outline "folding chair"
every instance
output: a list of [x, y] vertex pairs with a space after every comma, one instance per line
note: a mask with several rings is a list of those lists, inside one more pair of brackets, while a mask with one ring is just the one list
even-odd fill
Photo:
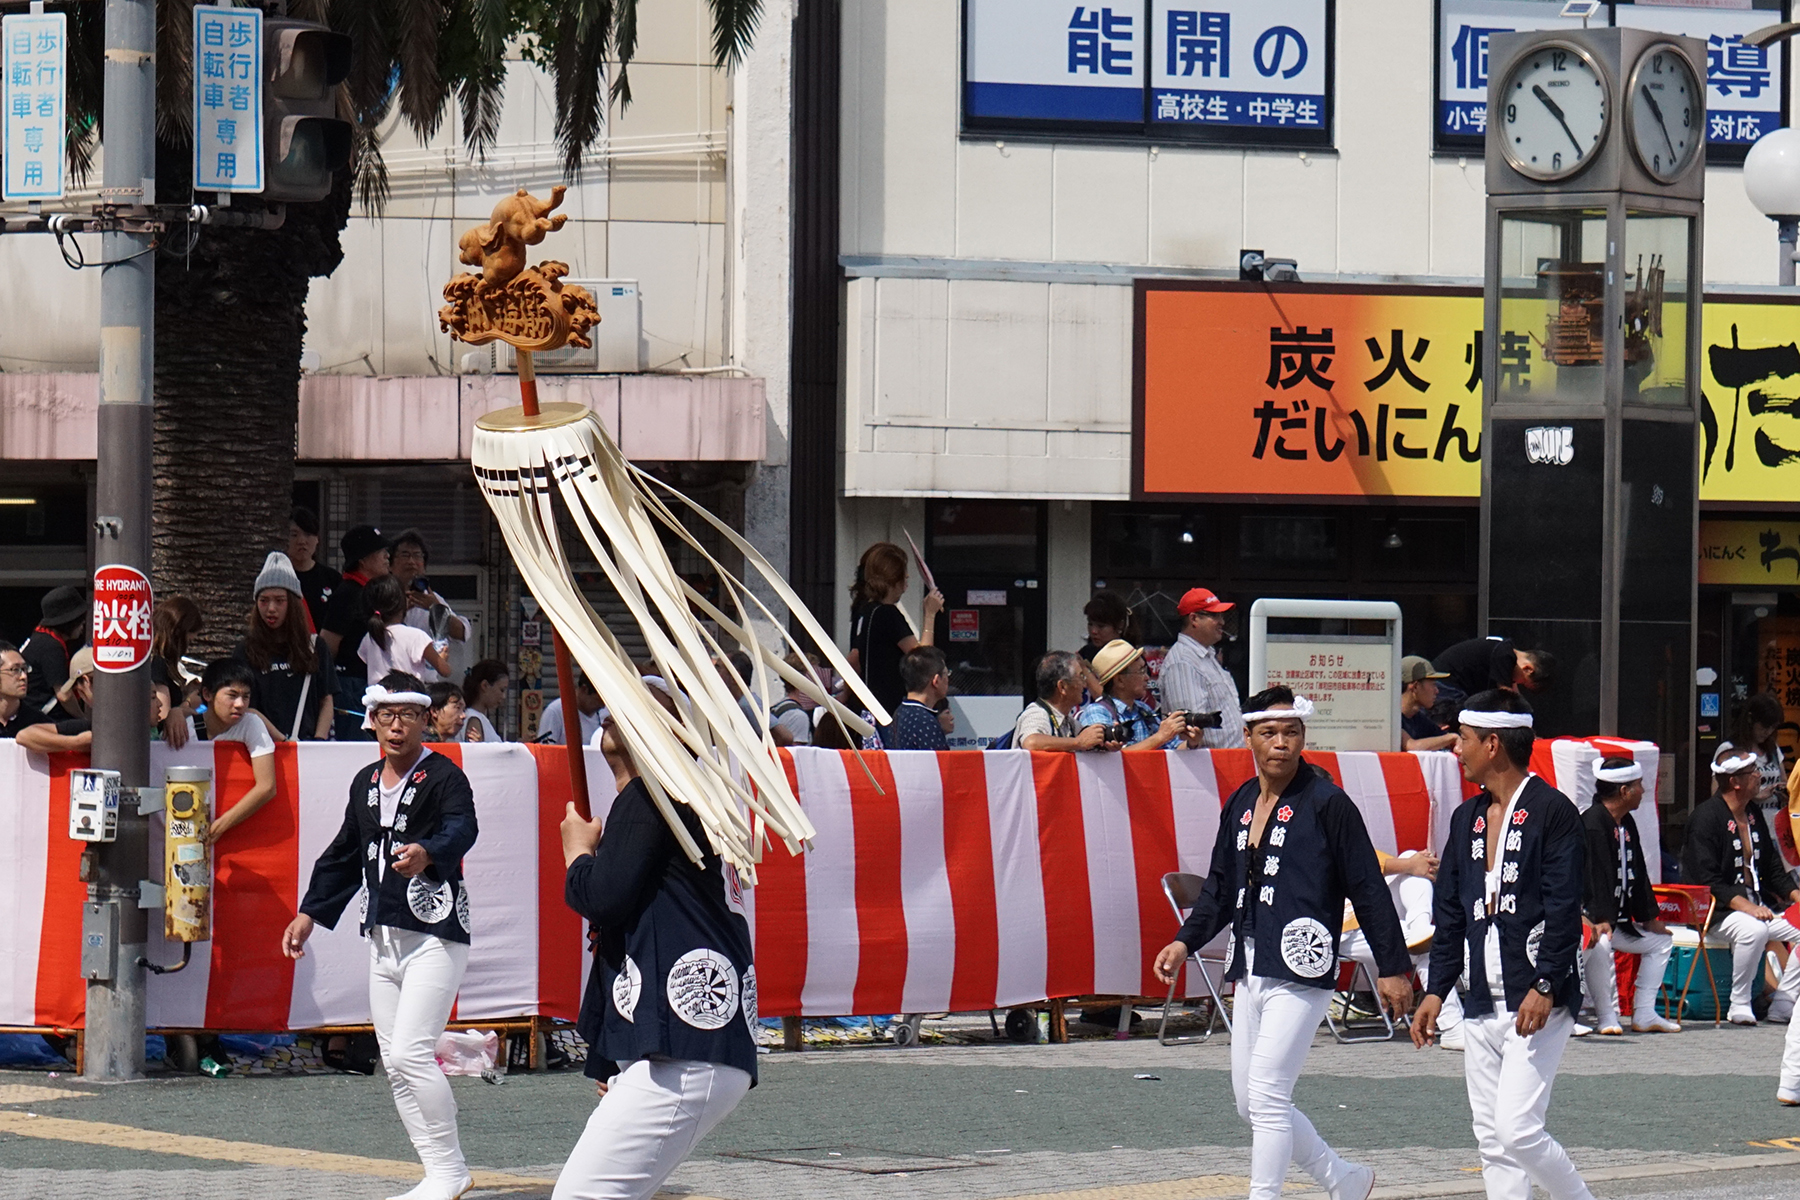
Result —
[[[1396, 1026], [1381, 1002], [1374, 978], [1361, 962], [1352, 960], [1340, 962], [1339, 987], [1326, 1011], [1326, 1021], [1336, 1041], [1342, 1044], [1388, 1041], [1393, 1038]], [[1353, 1022], [1349, 1017], [1349, 1005], [1356, 990], [1355, 982], [1359, 973], [1368, 981], [1369, 991], [1375, 994], [1378, 1014], [1383, 1032], [1352, 1036], [1349, 1031], [1361, 1025], [1374, 1029], [1374, 1021]], [[1341, 1006], [1345, 1014], [1341, 1027], [1332, 1013], [1332, 1006]]]
[[1664, 923], [1688, 928], [1672, 930], [1675, 947], [1692, 947], [1695, 952], [1672, 1012], [1667, 997], [1663, 1003], [1664, 1015], [1673, 1019], [1681, 1019], [1696, 968], [1704, 963], [1715, 1014], [1715, 1028], [1722, 1024], [1724, 1008], [1721, 1002], [1708, 951], [1714, 949], [1731, 950], [1731, 940], [1708, 931], [1716, 906], [1716, 899], [1709, 888], [1699, 885], [1676, 885], [1659, 884], [1651, 886], [1659, 908], [1659, 917]]
[[[1218, 970], [1221, 986], [1228, 961], [1223, 955], [1205, 953], [1202, 948], [1194, 948], [1189, 958], [1198, 965], [1202, 979], [1213, 1003], [1213, 1012], [1204, 1033], [1197, 1036], [1187, 1035], [1170, 1038], [1166, 1031], [1176, 992], [1182, 982], [1181, 971], [1171, 984], [1163, 1008], [1158, 1040], [1161, 1045], [1168, 1046], [1203, 1043], [1209, 1039], [1217, 1024], [1222, 1020], [1228, 1033], [1231, 1029], [1231, 1020], [1224, 1007], [1220, 985], [1215, 985], [1209, 966]], [[1179, 923], [1183, 923], [1199, 897], [1204, 881], [1201, 876], [1180, 872], [1169, 872], [1162, 877], [1162, 887]]]

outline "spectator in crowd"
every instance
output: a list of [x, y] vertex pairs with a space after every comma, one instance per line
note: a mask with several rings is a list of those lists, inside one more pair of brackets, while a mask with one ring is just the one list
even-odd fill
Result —
[[893, 543], [881, 542], [868, 547], [859, 562], [852, 590], [852, 627], [849, 655], [850, 665], [862, 676], [875, 697], [891, 713], [905, 697], [906, 688], [898, 670], [901, 657], [920, 645], [933, 645], [937, 614], [944, 608], [944, 596], [934, 588], [924, 598], [922, 630], [916, 634], [898, 605], [908, 587], [908, 560], [905, 552]]
[[954, 712], [947, 695], [938, 702], [936, 709], [940, 729], [946, 739], [955, 733], [956, 727]]
[[318, 516], [306, 507], [296, 506], [291, 510], [288, 550], [288, 557], [299, 579], [313, 629], [318, 630], [324, 627], [331, 599], [343, 580], [340, 573], [316, 559], [321, 533]]
[[1490, 688], [1540, 691], [1551, 684], [1555, 668], [1555, 658], [1545, 650], [1517, 650], [1511, 639], [1491, 636], [1458, 642], [1436, 655], [1432, 660], [1446, 677], [1439, 689], [1443, 701], [1456, 702]]
[[1025, 708], [1014, 724], [1012, 746], [1017, 749], [1051, 751], [1083, 751], [1121, 748], [1118, 744], [1106, 742], [1104, 728], [1098, 725], [1081, 728], [1074, 714], [1082, 693], [1082, 660], [1078, 654], [1054, 650], [1040, 658], [1034, 673], [1037, 698]]
[[1400, 677], [1403, 688], [1401, 702], [1402, 750], [1410, 751], [1447, 750], [1457, 741], [1457, 735], [1442, 728], [1429, 714], [1437, 700], [1438, 680], [1447, 678], [1447, 674], [1436, 670], [1430, 660], [1417, 656], [1407, 656], [1402, 659]]
[[907, 689], [907, 696], [894, 710], [894, 722], [880, 729], [883, 748], [889, 750], [945, 750], [949, 747], [936, 710], [937, 704], [947, 696], [949, 688], [948, 664], [944, 653], [935, 646], [920, 646], [907, 653], [900, 663], [900, 673]]
[[[404, 587], [408, 606], [406, 623], [429, 633], [442, 651], [448, 655], [448, 642], [466, 642], [469, 630], [467, 621], [456, 613], [432, 588], [423, 573], [428, 569], [429, 551], [422, 534], [416, 529], [410, 527], [397, 535], [391, 544], [391, 572]], [[428, 683], [434, 679], [428, 674], [420, 676]]]
[[1183, 595], [1176, 608], [1182, 622], [1180, 634], [1162, 661], [1159, 677], [1162, 703], [1166, 711], [1201, 715], [1218, 714], [1219, 725], [1203, 729], [1202, 745], [1211, 749], [1246, 746], [1237, 685], [1223, 664], [1215, 647], [1225, 638], [1225, 614], [1235, 607], [1207, 589], [1195, 587]]
[[450, 670], [447, 658], [437, 647], [429, 633], [406, 623], [408, 604], [406, 592], [398, 578], [388, 573], [365, 585], [363, 606], [368, 614], [366, 632], [357, 651], [371, 678], [383, 678], [393, 670], [423, 678], [422, 670], [428, 666], [440, 677]]
[[[440, 681], [430, 685], [428, 691], [431, 701], [428, 717], [427, 741], [451, 742], [464, 740], [465, 726], [468, 722], [465, 698], [461, 688], [452, 683]], [[472, 740], [481, 740], [479, 736]]]
[[1103, 693], [1103, 683], [1093, 672], [1091, 665], [1102, 648], [1116, 640], [1128, 640], [1127, 631], [1130, 624], [1130, 609], [1122, 597], [1112, 591], [1101, 591], [1094, 594], [1084, 607], [1088, 639], [1078, 652], [1089, 668], [1084, 686], [1090, 698], [1097, 698]]
[[204, 628], [203, 616], [197, 604], [187, 596], [175, 595], [158, 602], [152, 612], [152, 658], [161, 663], [171, 684], [171, 711], [163, 726], [163, 739], [176, 749], [186, 743], [191, 727], [191, 720], [201, 704], [199, 686], [204, 663], [188, 655], [190, 640]]
[[[1753, 751], [1726, 745], [1716, 751], [1711, 768], [1718, 791], [1693, 809], [1682, 855], [1682, 884], [1710, 887], [1716, 904], [1713, 928], [1732, 942], [1733, 974], [1728, 1020], [1735, 1024], [1755, 1025], [1751, 994], [1769, 942], [1800, 943], [1800, 931], [1782, 915], [1789, 906], [1800, 901], [1800, 886], [1787, 868], [1756, 799], [1761, 774]], [[1800, 988], [1800, 953], [1792, 953], [1768, 1012], [1771, 1020], [1788, 1019]]]
[[[1148, 669], [1141, 649], [1120, 638], [1107, 643], [1091, 661], [1090, 673], [1102, 686], [1100, 698], [1080, 708], [1075, 719], [1082, 728], [1101, 726], [1107, 740], [1129, 749], [1179, 749], [1189, 745], [1199, 746], [1202, 730], [1187, 728], [1185, 713], [1175, 711], [1162, 719], [1144, 699], [1148, 686]], [[1124, 739], [1113, 736], [1123, 726]]]
[[[809, 745], [812, 739], [814, 701], [794, 684], [788, 683], [783, 697], [770, 708], [770, 728], [775, 741], [780, 745]], [[808, 662], [797, 652], [790, 652], [784, 664], [804, 677], [808, 671]]]
[[364, 590], [370, 582], [389, 573], [389, 553], [387, 541], [376, 527], [364, 524], [348, 529], [340, 541], [345, 571], [329, 602], [325, 620], [320, 631], [334, 657], [337, 670], [337, 737], [341, 740], [360, 740], [365, 736], [358, 715], [362, 710], [362, 696], [371, 677], [357, 650], [368, 632], [368, 613], [364, 605]]
[[[465, 674], [462, 687], [469, 714], [469, 741], [498, 742], [503, 740], [494, 721], [504, 702], [509, 682], [509, 674], [504, 663], [496, 659], [483, 659], [472, 665]], [[474, 735], [478, 728], [479, 736]]]
[[205, 740], [242, 742], [249, 751], [254, 777], [253, 787], [229, 809], [223, 808], [223, 796], [205, 839], [216, 844], [225, 834], [251, 817], [276, 794], [276, 776], [274, 764], [275, 733], [264, 717], [251, 706], [251, 697], [256, 685], [256, 675], [244, 661], [227, 657], [207, 664], [199, 688], [205, 707], [195, 719], [195, 734]]
[[0, 738], [14, 738], [20, 746], [33, 752], [84, 751], [91, 746], [91, 733], [65, 735], [58, 732], [56, 722], [40, 708], [29, 706], [25, 701], [29, 669], [18, 648], [7, 642], [0, 642]]
[[68, 665], [73, 652], [83, 643], [89, 619], [89, 599], [86, 590], [73, 584], [52, 589], [40, 599], [41, 618], [37, 626], [18, 649], [24, 659], [29, 673], [24, 704], [54, 718], [57, 703], [54, 697], [68, 677]]
[[312, 631], [301, 581], [287, 556], [278, 551], [269, 553], [254, 585], [254, 606], [248, 616], [245, 635], [233, 655], [248, 664], [255, 674], [251, 705], [269, 719], [282, 741], [324, 740], [330, 736], [334, 715], [335, 668], [332, 655], [322, 636]]
[[[1756, 801], [1772, 831], [1778, 829], [1777, 815], [1787, 809], [1788, 793], [1783, 752], [1775, 736], [1785, 717], [1783, 706], [1775, 696], [1768, 693], [1756, 693], [1737, 706], [1731, 742], [1722, 744], [1753, 753], [1756, 757], [1758, 780]], [[1788, 839], [1778, 838], [1790, 863], [1797, 861], [1790, 844]]]
[[[580, 740], [576, 744], [587, 745], [599, 731], [603, 720], [601, 697], [585, 674], [576, 672], [575, 698], [580, 720]], [[539, 719], [539, 730], [537, 739], [539, 743], [566, 744], [563, 698], [559, 697], [546, 704]]]
[[1635, 1032], [1679, 1032], [1680, 1025], [1656, 1013], [1655, 1003], [1673, 947], [1671, 932], [1662, 924], [1633, 814], [1644, 798], [1643, 765], [1622, 757], [1610, 757], [1596, 766], [1594, 800], [1582, 816], [1587, 845], [1584, 913], [1594, 929], [1594, 942], [1584, 953], [1588, 994], [1593, 998], [1601, 1035], [1622, 1035], [1614, 963], [1614, 951], [1640, 955], [1631, 1026]]

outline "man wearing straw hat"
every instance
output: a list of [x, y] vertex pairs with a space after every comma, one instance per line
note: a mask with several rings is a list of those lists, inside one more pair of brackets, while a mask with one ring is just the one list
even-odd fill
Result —
[[423, 745], [430, 699], [421, 680], [392, 671], [362, 696], [366, 727], [374, 729], [384, 757], [353, 775], [343, 826], [316, 862], [305, 900], [283, 936], [283, 951], [299, 960], [316, 922], [332, 929], [360, 889], [368, 899], [360, 927], [370, 940], [370, 1007], [384, 1065], [402, 1121], [426, 1171], [423, 1182], [394, 1200], [455, 1200], [473, 1185], [459, 1144], [456, 1101], [434, 1053], [449, 1017], [470, 956], [470, 912], [461, 861], [475, 843], [478, 832], [471, 785], [459, 766]]
[[1293, 1089], [1338, 977], [1338, 945], [1346, 898], [1353, 906], [1382, 974], [1377, 985], [1383, 1003], [1398, 1019], [1411, 1007], [1410, 964], [1401, 928], [1360, 813], [1350, 796], [1302, 759], [1310, 702], [1279, 685], [1253, 696], [1242, 719], [1258, 772], [1226, 802], [1214, 846], [1210, 874], [1177, 939], [1158, 953], [1154, 968], [1164, 983], [1174, 983], [1190, 954], [1228, 928], [1232, 933], [1225, 979], [1238, 981], [1231, 1045], [1233, 1086], [1240, 1114], [1253, 1126], [1250, 1200], [1274, 1200], [1281, 1195], [1290, 1162], [1301, 1167], [1337, 1200], [1366, 1200], [1374, 1185], [1373, 1169], [1342, 1160], [1291, 1102]]
[[1177, 711], [1161, 718], [1144, 699], [1148, 689], [1148, 673], [1143, 650], [1122, 639], [1114, 639], [1099, 650], [1092, 660], [1091, 671], [1105, 689], [1100, 698], [1080, 708], [1075, 716], [1078, 727], [1101, 725], [1108, 730], [1107, 740], [1119, 742], [1126, 750], [1199, 747], [1204, 730], [1188, 727], [1185, 713]]
[[1594, 944], [1583, 953], [1589, 992], [1594, 997], [1600, 1035], [1622, 1035], [1613, 959], [1614, 951], [1640, 955], [1631, 1024], [1634, 1032], [1679, 1032], [1680, 1025], [1656, 1012], [1655, 1003], [1673, 947], [1672, 935], [1661, 923], [1634, 814], [1644, 797], [1642, 765], [1626, 757], [1610, 757], [1594, 767], [1595, 790], [1592, 804], [1582, 815], [1588, 849], [1584, 909], [1595, 930]]
[[1527, 769], [1534, 737], [1531, 707], [1512, 690], [1492, 689], [1469, 698], [1458, 717], [1457, 754], [1466, 778], [1483, 789], [1454, 812], [1436, 880], [1435, 931], [1428, 990], [1411, 1025], [1415, 1046], [1429, 1047], [1443, 1000], [1464, 976], [1468, 982], [1463, 1007], [1465, 1081], [1489, 1200], [1529, 1200], [1534, 1182], [1555, 1200], [1591, 1200], [1591, 1194], [1561, 1145], [1545, 1130], [1545, 1118], [1557, 1069], [1574, 1027], [1583, 992], [1576, 964], [1581, 942], [1585, 841], [1580, 817], [1571, 800]]

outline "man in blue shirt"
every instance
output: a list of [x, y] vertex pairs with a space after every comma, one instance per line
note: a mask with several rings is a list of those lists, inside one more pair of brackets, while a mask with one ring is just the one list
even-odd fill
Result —
[[895, 708], [893, 723], [879, 728], [885, 750], [949, 750], [948, 744], [935, 708], [947, 695], [949, 688], [947, 661], [943, 652], [935, 646], [921, 645], [905, 654], [899, 665], [899, 673], [907, 690], [906, 699]]

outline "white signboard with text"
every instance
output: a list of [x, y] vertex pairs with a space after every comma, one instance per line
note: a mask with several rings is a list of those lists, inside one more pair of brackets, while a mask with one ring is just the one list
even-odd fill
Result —
[[4, 157], [3, 198], [8, 201], [57, 199], [63, 195], [66, 134], [66, 16], [61, 13], [8, 14], [0, 23], [4, 74], [0, 96], [4, 97], [3, 142], [0, 157]]
[[[1284, 685], [1313, 703], [1316, 713], [1307, 721], [1307, 747], [1323, 751], [1395, 751], [1400, 748], [1399, 687], [1402, 621], [1399, 606], [1392, 602], [1277, 599], [1259, 599], [1251, 606], [1249, 692], [1253, 694], [1271, 686]], [[1270, 632], [1272, 618], [1279, 626]]]

